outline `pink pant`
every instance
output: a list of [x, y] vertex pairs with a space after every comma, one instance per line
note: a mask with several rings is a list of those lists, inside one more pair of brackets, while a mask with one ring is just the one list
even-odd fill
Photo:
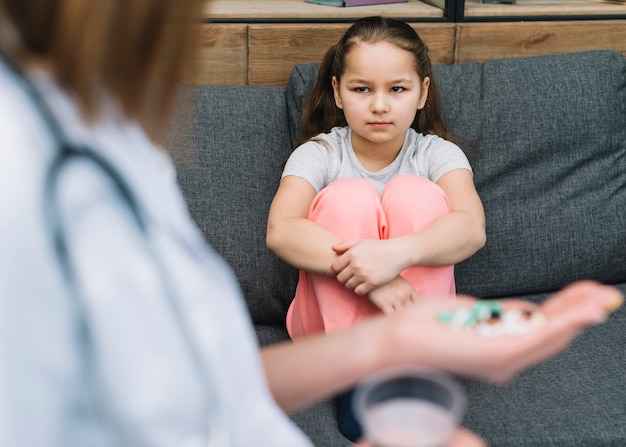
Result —
[[[339, 180], [330, 184], [317, 195], [312, 203], [309, 218], [336, 234], [343, 240], [362, 239], [366, 238], [387, 239], [419, 231], [450, 210], [447, 197], [441, 188], [433, 182], [419, 176], [405, 175], [396, 177], [388, 182], [381, 196], [369, 181], [357, 178]], [[311, 273], [301, 270], [295, 296], [288, 310], [286, 325], [292, 339], [320, 332], [329, 332], [350, 326], [356, 322], [381, 311], [365, 296], [360, 296], [348, 289], [335, 278]], [[421, 296], [455, 294], [454, 265], [433, 267], [421, 266], [407, 268], [400, 274], [410, 282]]]

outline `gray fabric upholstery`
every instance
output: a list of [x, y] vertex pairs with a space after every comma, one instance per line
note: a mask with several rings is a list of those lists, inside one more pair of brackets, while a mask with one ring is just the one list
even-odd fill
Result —
[[[537, 302], [573, 279], [590, 278], [618, 285], [626, 293], [626, 58], [617, 52], [589, 52], [575, 54], [491, 61], [485, 63], [435, 67], [435, 78], [441, 91], [445, 118], [460, 145], [467, 151], [474, 165], [476, 185], [486, 208], [488, 240], [485, 248], [456, 268], [458, 291], [486, 297], [515, 295]], [[289, 339], [283, 321], [297, 281], [297, 272], [273, 256], [265, 247], [265, 228], [268, 209], [280, 177], [280, 162], [287, 157], [298, 135], [300, 113], [312, 90], [318, 64], [296, 65], [286, 88], [207, 86], [183, 89], [175, 129], [166, 144], [175, 154], [179, 180], [191, 212], [209, 243], [231, 264], [240, 281], [261, 346]], [[546, 362], [526, 371], [506, 386], [497, 386], [464, 379], [469, 404], [463, 424], [481, 434], [494, 447], [626, 446], [626, 311], [623, 307], [605, 324], [587, 331], [567, 350]], [[332, 404], [328, 400], [291, 416], [318, 446], [338, 447], [350, 444], [337, 432]], [[185, 105], [196, 105], [190, 126]]]
[[609, 52], [588, 52], [578, 54], [538, 57], [531, 60], [513, 59], [459, 66], [437, 67], [435, 75], [442, 92], [446, 119], [459, 140], [468, 142], [469, 155], [475, 154], [475, 183], [485, 207], [487, 222], [487, 244], [485, 249], [457, 267], [458, 290], [482, 296], [514, 295], [554, 290], [576, 279], [594, 278], [611, 284], [626, 281], [626, 145], [626, 62], [621, 54]]
[[[178, 179], [187, 200], [191, 214], [201, 229], [206, 239], [233, 268], [242, 286], [253, 320], [258, 323], [284, 323], [285, 312], [292, 299], [298, 272], [268, 251], [265, 244], [266, 222], [270, 204], [280, 179], [280, 164], [289, 154], [287, 122], [284, 89], [273, 87], [256, 88], [250, 87], [221, 87], [207, 86], [200, 89], [189, 87], [180, 94], [197, 104], [191, 126], [183, 122], [178, 125], [166, 144], [175, 154], [178, 172]], [[181, 120], [189, 115], [178, 110]]]
[[289, 77], [286, 92], [286, 98], [289, 122], [289, 131], [291, 146], [295, 147], [297, 143], [300, 130], [300, 122], [302, 113], [306, 104], [312, 93], [317, 76], [320, 64], [318, 63], [309, 63], [307, 64], [298, 64], [292, 70]]

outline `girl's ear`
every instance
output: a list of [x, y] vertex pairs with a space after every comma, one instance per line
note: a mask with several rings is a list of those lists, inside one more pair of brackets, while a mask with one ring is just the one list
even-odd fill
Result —
[[428, 92], [430, 83], [430, 77], [424, 77], [421, 87], [420, 98], [418, 106], [418, 110], [420, 110], [424, 108], [428, 96]]
[[332, 78], [332, 86], [334, 94], [334, 98], [336, 106], [340, 109], [343, 109], [342, 102], [339, 93], [339, 84], [335, 75]]

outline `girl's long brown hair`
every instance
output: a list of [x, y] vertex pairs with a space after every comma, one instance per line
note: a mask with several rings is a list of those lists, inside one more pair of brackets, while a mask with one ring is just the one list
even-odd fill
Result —
[[195, 24], [199, 24], [202, 0], [0, 0], [0, 18], [12, 25], [17, 36], [17, 46], [12, 48], [7, 41], [0, 42], [0, 47], [19, 64], [30, 58], [39, 59], [47, 63], [57, 82], [72, 93], [77, 99], [86, 117], [95, 119], [102, 104], [100, 95], [104, 91], [118, 103], [125, 117], [139, 122], [154, 139], [160, 137], [171, 107], [176, 85], [186, 64], [195, 53]]
[[299, 144], [304, 143], [320, 133], [327, 133], [334, 127], [347, 125], [343, 112], [335, 104], [331, 80], [335, 76], [338, 82], [345, 71], [345, 58], [354, 45], [360, 42], [367, 43], [388, 42], [414, 55], [416, 73], [422, 78], [430, 77], [429, 93], [424, 108], [418, 111], [411, 127], [421, 133], [431, 133], [447, 139], [451, 139], [441, 115], [439, 95], [432, 71], [432, 67], [427, 46], [412, 27], [405, 22], [376, 16], [359, 19], [348, 29], [339, 42], [328, 49], [322, 60], [312, 95], [304, 109]]

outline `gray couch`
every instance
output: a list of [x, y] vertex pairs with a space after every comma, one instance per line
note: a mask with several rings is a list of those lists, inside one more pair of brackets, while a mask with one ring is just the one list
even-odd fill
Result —
[[[435, 67], [435, 77], [441, 92], [446, 119], [457, 140], [469, 154], [475, 170], [475, 181], [485, 206], [488, 238], [485, 248], [456, 268], [458, 291], [481, 297], [517, 296], [537, 302], [573, 280], [591, 278], [626, 289], [626, 58], [618, 53], [600, 51]], [[261, 345], [288, 339], [283, 320], [297, 280], [296, 271], [273, 256], [265, 247], [266, 214], [280, 177], [280, 162], [288, 156], [297, 133], [299, 117], [316, 75], [317, 64], [295, 66], [287, 87], [209, 86], [183, 89], [182, 101], [198, 101], [191, 125], [182, 117], [167, 145], [176, 152], [179, 181], [188, 200], [191, 213], [212, 246], [231, 264], [241, 283]], [[626, 446], [626, 308], [614, 313], [606, 324], [588, 330], [560, 355], [523, 373], [504, 387], [462, 379], [470, 400], [463, 424], [483, 436], [491, 446]], [[332, 404], [324, 402], [292, 416], [318, 446], [348, 446], [336, 429]]]

